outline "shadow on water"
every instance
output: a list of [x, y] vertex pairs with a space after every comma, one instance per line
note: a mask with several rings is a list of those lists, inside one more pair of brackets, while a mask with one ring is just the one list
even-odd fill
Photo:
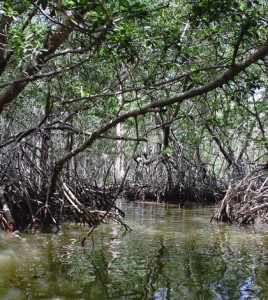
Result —
[[173, 206], [139, 203], [122, 203], [121, 207], [126, 211], [126, 222], [134, 231], [127, 233], [117, 224], [107, 224], [98, 228], [84, 248], [79, 247], [79, 239], [89, 229], [66, 223], [58, 235], [47, 234], [25, 235], [20, 239], [1, 232], [0, 237], [0, 299], [114, 299], [153, 299], [157, 300], [180, 299], [268, 299], [268, 228], [238, 227], [233, 225], [209, 223], [214, 207], [180, 208]]

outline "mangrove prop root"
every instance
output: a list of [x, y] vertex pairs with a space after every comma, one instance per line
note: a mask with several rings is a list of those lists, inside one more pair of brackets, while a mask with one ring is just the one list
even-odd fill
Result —
[[215, 213], [212, 217], [211, 220], [235, 223], [240, 224], [238, 225], [252, 224], [258, 219], [264, 223], [268, 223], [268, 170], [265, 168], [257, 168], [251, 172], [245, 177], [239, 181], [230, 182], [228, 189], [219, 207]]
[[8, 172], [2, 168], [0, 171], [0, 175], [6, 176], [6, 181], [0, 188], [0, 226], [9, 230], [6, 225], [13, 224], [15, 229], [24, 230], [33, 230], [36, 228], [47, 228], [56, 226], [59, 230], [59, 223], [66, 221], [73, 221], [77, 223], [87, 224], [91, 227], [98, 224], [103, 215], [108, 212], [106, 219], [115, 221], [127, 227], [123, 221], [124, 213], [115, 204], [115, 192], [118, 186], [107, 186], [103, 187], [92, 185], [89, 181], [78, 176], [78, 174], [73, 174], [72, 180], [67, 181], [64, 175], [57, 183], [55, 191], [49, 201], [47, 201], [46, 194], [47, 188], [44, 182], [48, 182], [48, 177], [44, 173], [42, 182], [40, 178], [32, 176], [32, 180], [29, 179], [29, 175], [25, 172], [21, 171], [13, 180], [7, 176]]

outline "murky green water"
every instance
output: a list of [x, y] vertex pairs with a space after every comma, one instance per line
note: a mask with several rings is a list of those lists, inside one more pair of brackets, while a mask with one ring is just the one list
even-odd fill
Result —
[[128, 234], [118, 225], [112, 224], [100, 226], [94, 233], [92, 238], [83, 249], [79, 246], [79, 239], [89, 228], [66, 224], [58, 235], [47, 234], [23, 235], [22, 240], [0, 231], [0, 299], [95, 299], [99, 300], [110, 299], [153, 299], [157, 300], [176, 299], [268, 299], [268, 228], [239, 227], [225, 224], [208, 223], [214, 208], [196, 208], [188, 209], [131, 203], [126, 205], [121, 203], [127, 213], [126, 222], [134, 230]]

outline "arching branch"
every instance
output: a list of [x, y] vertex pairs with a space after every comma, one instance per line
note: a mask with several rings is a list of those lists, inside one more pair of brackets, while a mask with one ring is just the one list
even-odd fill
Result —
[[72, 158], [78, 154], [84, 151], [92, 145], [95, 141], [112, 128], [114, 128], [117, 124], [126, 120], [130, 118], [136, 117], [140, 115], [144, 115], [150, 112], [154, 109], [174, 104], [175, 103], [182, 103], [184, 100], [196, 97], [202, 95], [218, 88], [232, 80], [240, 73], [250, 66], [258, 61], [268, 55], [268, 43], [267, 43], [261, 47], [254, 53], [242, 62], [233, 66], [232, 66], [221, 75], [210, 82], [199, 87], [193, 88], [178, 95], [174, 97], [168, 99], [151, 102], [147, 105], [138, 109], [133, 110], [125, 113], [119, 116], [94, 132], [92, 132], [91, 136], [81, 145], [71, 151], [57, 161], [53, 169], [49, 188], [47, 202], [53, 193], [55, 189], [57, 179], [65, 163]]

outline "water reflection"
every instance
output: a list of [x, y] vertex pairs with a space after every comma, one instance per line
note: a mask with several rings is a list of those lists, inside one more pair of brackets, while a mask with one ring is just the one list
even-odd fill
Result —
[[208, 223], [214, 208], [200, 208], [185, 209], [169, 206], [138, 203], [122, 204], [122, 209], [126, 210], [127, 216], [126, 222], [134, 230], [127, 234], [123, 228], [116, 224], [103, 225], [96, 230], [84, 249], [79, 246], [80, 237], [84, 235], [88, 228], [66, 224], [58, 235], [43, 234], [24, 236], [19, 240], [1, 233], [0, 244], [0, 299], [154, 299], [158, 300], [171, 299], [268, 299], [268, 243], [267, 230], [250, 227], [240, 227], [223, 224]]

